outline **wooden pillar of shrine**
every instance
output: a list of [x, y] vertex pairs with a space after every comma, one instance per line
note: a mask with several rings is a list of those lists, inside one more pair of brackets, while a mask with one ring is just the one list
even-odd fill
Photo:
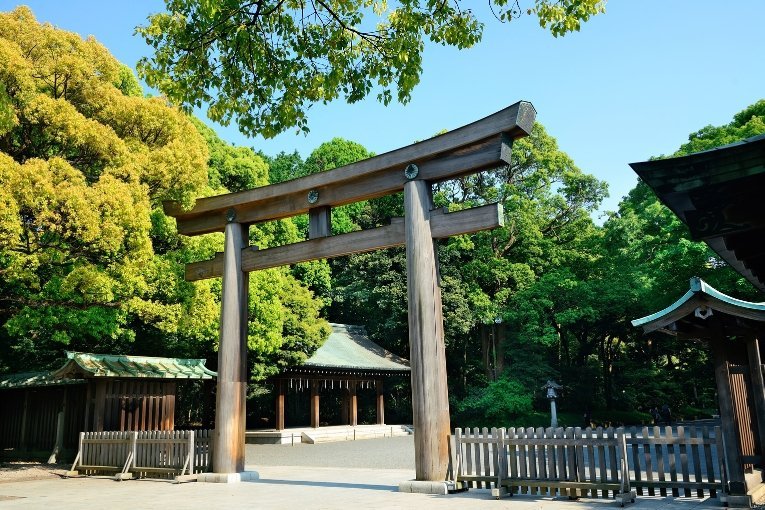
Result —
[[87, 380], [86, 383], [85, 406], [84, 407], [84, 420], [83, 431], [87, 432], [92, 429], [91, 422], [91, 409], [93, 397], [93, 380]]
[[312, 380], [310, 382], [311, 387], [310, 404], [310, 426], [313, 428], [318, 428], [320, 425], [320, 397], [319, 392], [318, 381]]
[[382, 425], [385, 423], [384, 410], [384, 402], [383, 383], [383, 379], [378, 379], [375, 384], [376, 388], [376, 422], [378, 425]]
[[275, 430], [284, 430], [285, 426], [285, 382], [283, 379], [279, 378], [276, 384], [277, 395], [276, 399], [275, 422]]
[[407, 265], [408, 316], [415, 448], [416, 481], [445, 481], [448, 468], [450, 424], [441, 297], [437, 271], [437, 262], [434, 242], [430, 226], [431, 206], [432, 202], [430, 184], [421, 180], [409, 180], [404, 186], [406, 259]]
[[758, 338], [754, 337], [747, 340], [747, 349], [752, 395], [751, 395], [754, 406], [754, 412], [760, 449], [759, 453], [761, 458], [758, 468], [765, 466], [765, 386], [763, 378], [762, 367]]
[[248, 274], [242, 271], [242, 250], [247, 244], [247, 227], [235, 222], [229, 222], [225, 227], [225, 247], [223, 257], [221, 316], [216, 401], [215, 431], [213, 437], [213, 472], [218, 473], [236, 473], [244, 471], [245, 415], [247, 376], [247, 341]]
[[24, 399], [23, 403], [21, 423], [20, 432], [20, 447], [22, 450], [26, 450], [27, 440], [28, 421], [30, 402], [29, 404], [30, 396], [30, 389], [24, 389]]
[[341, 389], [341, 399], [340, 422], [341, 424], [346, 425], [350, 424], [350, 401], [349, 394], [348, 390]]
[[350, 426], [356, 426], [358, 422], [358, 409], [357, 386], [357, 381], [349, 381], [349, 391], [350, 411], [349, 422]]
[[718, 396], [718, 403], [720, 408], [721, 428], [724, 444], [725, 460], [728, 472], [728, 490], [730, 495], [745, 495], [747, 491], [742, 458], [739, 445], [738, 426], [736, 415], [733, 406], [733, 398], [730, 386], [729, 362], [726, 349], [725, 337], [719, 336], [712, 339], [711, 344], [713, 352], [715, 376]]

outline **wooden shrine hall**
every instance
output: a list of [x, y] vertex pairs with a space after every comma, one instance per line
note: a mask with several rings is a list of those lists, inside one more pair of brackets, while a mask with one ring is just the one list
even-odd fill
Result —
[[363, 327], [339, 324], [331, 324], [332, 332], [322, 346], [302, 365], [291, 367], [272, 379], [276, 390], [276, 415], [275, 426], [276, 430], [285, 430], [285, 403], [287, 390], [310, 391], [310, 426], [316, 428], [320, 427], [320, 394], [321, 390], [342, 392], [342, 398], [341, 422], [355, 427], [358, 423], [358, 397], [357, 393], [359, 389], [374, 389], [376, 393], [376, 423], [380, 425], [385, 423], [384, 412], [384, 379], [396, 376], [408, 376], [411, 370], [408, 361], [386, 350], [368, 338]]
[[118, 431], [173, 430], [175, 426], [175, 406], [178, 380], [212, 380], [217, 374], [203, 366], [206, 360], [67, 352], [67, 359], [60, 368], [51, 372], [24, 373], [0, 375], [0, 452], [16, 458], [31, 458], [56, 452], [76, 450], [79, 431]]
[[[695, 277], [688, 292], [668, 308], [632, 322], [647, 332], [660, 331], [693, 341], [698, 339], [708, 343], [712, 351], [723, 435], [727, 476], [726, 498], [728, 506], [751, 507], [754, 501], [765, 494], [763, 479], [765, 468], [765, 394], [762, 359], [765, 336], [765, 303], [755, 303], [739, 300], [719, 292]], [[765, 215], [762, 206], [762, 191], [765, 187], [765, 134], [720, 147], [680, 157], [631, 164], [640, 177], [689, 229], [694, 240], [702, 240], [735, 270], [761, 291], [765, 291]]]

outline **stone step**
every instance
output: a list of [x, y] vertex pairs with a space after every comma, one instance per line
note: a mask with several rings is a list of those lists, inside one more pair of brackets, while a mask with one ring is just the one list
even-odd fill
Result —
[[413, 434], [413, 428], [409, 425], [361, 425], [356, 427], [346, 426], [332, 426], [316, 428], [300, 428], [281, 430], [255, 430], [246, 432], [246, 442], [250, 444], [295, 444], [304, 443], [313, 444], [326, 442], [359, 440], [364, 439], [404, 436]]

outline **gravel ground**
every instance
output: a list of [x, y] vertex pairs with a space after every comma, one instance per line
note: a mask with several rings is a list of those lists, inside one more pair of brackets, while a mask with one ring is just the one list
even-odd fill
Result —
[[47, 464], [31, 462], [9, 462], [5, 463], [0, 463], [0, 483], [42, 479], [49, 478], [59, 478], [70, 467], [62, 464]]
[[[293, 466], [386, 469], [415, 469], [413, 436], [361, 440], [357, 441], [322, 443], [314, 445], [305, 444], [289, 445], [246, 445], [246, 464], [254, 466]], [[0, 483], [61, 477], [70, 466], [61, 464], [52, 465], [32, 462], [9, 462], [0, 464]]]
[[413, 436], [402, 436], [398, 437], [314, 444], [278, 445], [246, 445], [246, 464], [256, 467], [260, 465], [271, 466], [298, 466], [388, 469], [415, 469]]

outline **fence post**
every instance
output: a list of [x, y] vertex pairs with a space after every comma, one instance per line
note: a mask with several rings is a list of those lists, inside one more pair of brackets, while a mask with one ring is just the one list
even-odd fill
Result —
[[497, 478], [495, 487], [492, 491], [492, 495], [497, 499], [499, 499], [508, 492], [502, 485], [503, 480], [507, 478], [507, 455], [505, 449], [505, 431], [504, 427], [499, 429], [492, 429], [492, 432], [495, 438], [495, 455], [496, 461], [495, 466], [495, 470]]
[[194, 473], [195, 462], [196, 444], [195, 440], [196, 436], [194, 431], [192, 430], [189, 435], [188, 449], [189, 461], [189, 475]]
[[728, 475], [726, 467], [725, 456], [723, 442], [722, 431], [720, 426], [714, 426], [717, 457], [720, 473], [722, 489], [721, 490], [721, 498], [725, 496], [727, 492], [728, 482]]
[[618, 450], [621, 458], [620, 462], [621, 482], [621, 492], [618, 496], [622, 507], [626, 501], [634, 502], [636, 495], [632, 492], [631, 488], [627, 455], [625, 432], [623, 427], [619, 427], [617, 430], [617, 440]]
[[71, 469], [65, 473], [65, 476], [78, 476], [79, 473], [76, 469], [78, 463], [82, 464], [83, 449], [85, 432], [79, 432], [79, 441], [78, 452], [72, 465]]
[[134, 430], [131, 434], [131, 446], [130, 446], [132, 454], [132, 466], [134, 470], [137, 466], [137, 444], [138, 432]]
[[[193, 474], [194, 454], [195, 435], [193, 430], [189, 430], [191, 431], [187, 431], [186, 456], [180, 475], [182, 478], [186, 473], [186, 469], [189, 468], [189, 474]], [[180, 480], [176, 476], [176, 481]]]
[[462, 475], [463, 464], [462, 451], [462, 428], [456, 428], [454, 438], [455, 436], [455, 443], [456, 463], [454, 471], [454, 478], [455, 482], [459, 482], [460, 475]]

